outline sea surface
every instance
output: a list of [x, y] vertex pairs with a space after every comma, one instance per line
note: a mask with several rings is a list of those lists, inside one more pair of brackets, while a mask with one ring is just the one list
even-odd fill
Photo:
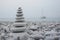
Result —
[[[26, 21], [60, 21], [60, 18], [48, 18], [44, 19], [38, 18], [25, 18]], [[0, 18], [0, 21], [15, 21], [15, 18]]]

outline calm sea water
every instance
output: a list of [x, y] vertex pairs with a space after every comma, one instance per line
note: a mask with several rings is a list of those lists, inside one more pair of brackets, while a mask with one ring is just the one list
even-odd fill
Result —
[[[60, 21], [60, 18], [48, 18], [44, 19], [38, 18], [27, 18], [24, 20], [29, 21]], [[0, 18], [0, 21], [15, 21], [15, 18]]]

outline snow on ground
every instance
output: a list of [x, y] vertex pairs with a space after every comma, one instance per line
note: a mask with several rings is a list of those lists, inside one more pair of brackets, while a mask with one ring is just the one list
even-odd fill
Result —
[[[54, 38], [57, 38], [57, 37], [60, 38], [60, 29], [59, 28], [60, 28], [60, 22], [26, 22], [27, 24], [26, 24], [26, 29], [28, 30], [25, 32], [25, 33], [12, 33], [11, 28], [13, 27], [13, 24], [14, 22], [0, 22], [0, 40], [3, 38], [6, 38], [6, 40], [18, 40], [19, 38], [17, 39], [17, 37], [20, 37], [20, 39], [24, 37], [24, 35], [27, 35], [27, 36], [25, 36], [26, 37], [26, 39], [22, 39], [23, 40], [29, 39], [30, 40], [29, 38], [32, 37], [34, 38], [34, 37], [37, 37], [37, 36], [41, 38], [42, 36], [45, 40], [50, 40], [51, 39], [53, 40]], [[54, 37], [51, 36], [51, 35], [54, 35]], [[57, 32], [59, 36], [57, 36]], [[58, 28], [59, 30], [57, 30]], [[27, 31], [29, 31], [28, 33]], [[31, 33], [30, 35], [29, 33]], [[33, 29], [34, 29], [34, 30]], [[36, 29], [36, 30], [35, 30]], [[55, 35], [54, 35], [55, 34]], [[52, 37], [52, 38], [51, 38]], [[59, 40], [60, 40], [60, 39]]]

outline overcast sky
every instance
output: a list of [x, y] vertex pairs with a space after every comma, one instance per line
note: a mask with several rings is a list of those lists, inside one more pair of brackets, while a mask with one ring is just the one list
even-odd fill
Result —
[[15, 17], [18, 7], [22, 7], [24, 16], [26, 18], [38, 18], [42, 16], [50, 17], [52, 17], [50, 18], [55, 17], [53, 18], [58, 17], [56, 18], [60, 17], [60, 0], [0, 0], [0, 18], [15, 18]]

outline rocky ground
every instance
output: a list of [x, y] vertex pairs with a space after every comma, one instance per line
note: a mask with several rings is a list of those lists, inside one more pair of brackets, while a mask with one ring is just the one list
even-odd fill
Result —
[[[30, 21], [26, 22], [26, 32], [22, 33], [23, 34], [18, 33], [17, 35], [17, 33], [13, 33], [12, 34], [11, 29], [13, 26], [14, 22], [6, 21], [0, 21], [0, 40], [36, 40], [34, 39], [39, 40], [39, 39], [42, 40], [54, 40], [56, 37], [56, 40], [60, 40], [59, 37], [60, 39], [60, 22], [54, 22], [56, 21], [50, 22], [34, 22]], [[22, 35], [24, 36], [21, 36]]]

